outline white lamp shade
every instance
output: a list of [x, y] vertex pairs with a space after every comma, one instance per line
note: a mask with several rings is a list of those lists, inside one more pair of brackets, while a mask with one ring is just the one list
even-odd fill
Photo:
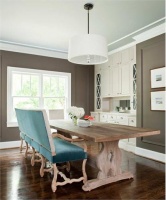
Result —
[[100, 64], [104, 63], [108, 61], [108, 52], [107, 43], [104, 37], [99, 35], [91, 34], [86, 34], [84, 35], [80, 35], [72, 37], [69, 41], [68, 58], [69, 61], [73, 63], [87, 65], [93, 65]]

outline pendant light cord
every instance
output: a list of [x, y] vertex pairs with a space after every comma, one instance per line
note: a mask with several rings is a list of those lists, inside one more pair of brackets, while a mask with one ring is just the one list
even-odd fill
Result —
[[89, 8], [88, 10], [88, 35], [89, 33]]

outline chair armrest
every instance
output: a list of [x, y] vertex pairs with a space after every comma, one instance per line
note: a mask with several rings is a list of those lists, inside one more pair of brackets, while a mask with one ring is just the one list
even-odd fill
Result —
[[54, 138], [58, 137], [56, 138], [60, 138], [70, 142], [79, 142], [84, 141], [84, 139], [76, 138], [68, 138], [60, 134], [56, 133], [52, 133], [52, 137]]
[[[87, 152], [87, 146], [84, 139], [77, 138], [73, 139], [75, 138], [71, 139], [73, 138], [68, 138], [60, 134], [56, 133], [52, 133], [52, 137], [55, 138], [60, 138], [70, 142], [77, 142], [75, 143], [79, 142], [79, 143], [75, 145], [82, 147], [84, 150], [84, 152]], [[84, 144], [81, 143], [82, 141], [83, 143]]]

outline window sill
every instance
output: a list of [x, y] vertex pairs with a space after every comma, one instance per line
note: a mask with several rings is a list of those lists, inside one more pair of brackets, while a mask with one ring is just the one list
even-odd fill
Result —
[[13, 127], [18, 127], [18, 123], [16, 122], [7, 122], [7, 126], [8, 128]]

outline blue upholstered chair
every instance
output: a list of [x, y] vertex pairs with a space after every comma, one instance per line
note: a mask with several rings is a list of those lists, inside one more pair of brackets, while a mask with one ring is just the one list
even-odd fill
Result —
[[[68, 183], [83, 181], [85, 183], [87, 180], [87, 176], [85, 171], [85, 167], [87, 158], [87, 153], [84, 149], [71, 143], [72, 139], [67, 138], [59, 134], [51, 134], [51, 130], [49, 124], [46, 112], [45, 110], [33, 110], [15, 109], [21, 137], [25, 140], [26, 144], [29, 144], [33, 149], [33, 153], [31, 163], [34, 164], [35, 160], [35, 153], [38, 152], [38, 154], [41, 158], [41, 162], [40, 175], [43, 176], [45, 171], [53, 170], [54, 174], [52, 185], [52, 189], [54, 193], [56, 190], [58, 185], [64, 185]], [[76, 161], [79, 160], [83, 160], [82, 168], [83, 176], [79, 178], [75, 179], [69, 179], [57, 169], [56, 163], [62, 163], [72, 161]], [[48, 170], [44, 168], [46, 158], [51, 164], [52, 162], [52, 167]], [[63, 182], [57, 182], [57, 177], [58, 173], [64, 180]]]

